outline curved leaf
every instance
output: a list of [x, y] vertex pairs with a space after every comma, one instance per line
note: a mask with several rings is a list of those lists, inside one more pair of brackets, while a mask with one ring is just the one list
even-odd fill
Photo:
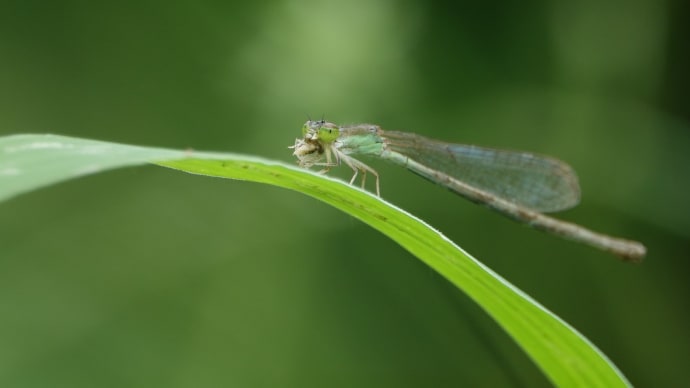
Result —
[[0, 201], [31, 190], [80, 176], [120, 167], [152, 163], [194, 174], [266, 183], [301, 192], [327, 203], [359, 219], [390, 238], [438, 272], [473, 299], [507, 331], [555, 384], [565, 386], [628, 386], [628, 382], [616, 367], [592, 344], [578, 332], [505, 280], [465, 252], [437, 231], [419, 219], [377, 197], [339, 181], [279, 162], [236, 154], [183, 151], [144, 147], [51, 135], [14, 135], [0, 138]]

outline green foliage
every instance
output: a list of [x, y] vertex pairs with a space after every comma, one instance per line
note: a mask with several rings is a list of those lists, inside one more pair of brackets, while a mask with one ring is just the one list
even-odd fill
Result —
[[51, 135], [16, 135], [0, 138], [0, 199], [5, 200], [25, 192], [75, 177], [121, 167], [152, 163], [190, 173], [215, 177], [261, 182], [297, 191], [329, 204], [364, 222], [396, 242], [443, 276], [473, 299], [504, 328], [538, 365], [554, 384], [565, 386], [626, 386], [627, 381], [612, 363], [579, 333], [419, 219], [370, 194], [336, 180], [277, 162], [243, 155], [180, 151], [127, 145]]

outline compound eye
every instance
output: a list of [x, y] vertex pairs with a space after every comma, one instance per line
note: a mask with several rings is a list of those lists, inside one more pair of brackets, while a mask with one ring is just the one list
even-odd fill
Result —
[[321, 124], [318, 130], [318, 136], [319, 140], [326, 142], [332, 142], [336, 140], [339, 136], [339, 129], [337, 125], [327, 122]]
[[302, 128], [302, 136], [304, 137], [307, 133], [309, 129], [309, 128], [308, 124], [304, 124]]

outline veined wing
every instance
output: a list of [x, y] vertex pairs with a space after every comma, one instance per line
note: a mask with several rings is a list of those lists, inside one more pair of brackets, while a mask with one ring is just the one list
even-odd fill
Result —
[[430, 139], [414, 134], [395, 131], [382, 131], [381, 135], [388, 149], [401, 154], [432, 169], [437, 170], [453, 178], [516, 204], [541, 212], [555, 212], [575, 206], [580, 201], [580, 191], [577, 176], [571, 167], [562, 161], [549, 157], [523, 152], [493, 149], [467, 145], [447, 143]]

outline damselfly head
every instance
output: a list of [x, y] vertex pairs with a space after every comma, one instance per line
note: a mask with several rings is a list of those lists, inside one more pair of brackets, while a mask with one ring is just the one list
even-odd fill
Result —
[[339, 137], [340, 133], [339, 127], [335, 124], [324, 120], [318, 120], [314, 121], [310, 120], [303, 125], [302, 132], [305, 140], [318, 140], [326, 143], [330, 143], [334, 141]]

